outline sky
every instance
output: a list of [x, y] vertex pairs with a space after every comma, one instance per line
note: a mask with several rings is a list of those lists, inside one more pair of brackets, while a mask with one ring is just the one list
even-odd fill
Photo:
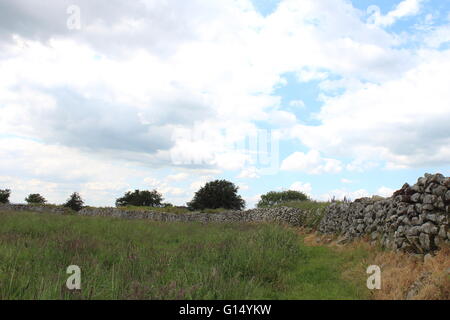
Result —
[[63, 203], [73, 191], [79, 192], [87, 205], [110, 206], [127, 191], [157, 189], [167, 202], [182, 206], [209, 180], [226, 179], [236, 184], [249, 209], [255, 206], [261, 195], [269, 191], [298, 190], [317, 200], [348, 197], [352, 199], [374, 195], [389, 196], [406, 182], [412, 184], [425, 173], [450, 174], [450, 0], [191, 0], [142, 0], [133, 2], [120, 0], [54, 0], [42, 2], [27, 0], [0, 0], [0, 189], [12, 189], [11, 201], [20, 204], [29, 193], [40, 193], [51, 203]]

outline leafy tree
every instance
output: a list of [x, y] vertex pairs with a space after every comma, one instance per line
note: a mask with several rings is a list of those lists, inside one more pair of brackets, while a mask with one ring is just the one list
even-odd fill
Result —
[[220, 208], [236, 210], [242, 210], [245, 206], [245, 202], [238, 193], [237, 195], [238, 187], [231, 182], [224, 180], [214, 180], [216, 181], [209, 182], [195, 193], [194, 198], [186, 204], [190, 210], [194, 210], [215, 209]]
[[25, 201], [30, 204], [45, 204], [47, 202], [46, 199], [39, 194], [30, 194], [26, 199], [25, 197]]
[[269, 207], [280, 204], [285, 202], [296, 201], [304, 201], [308, 200], [308, 196], [301, 192], [292, 190], [282, 191], [281, 192], [273, 191], [267, 193], [261, 196], [261, 200], [258, 202], [257, 207], [260, 208], [265, 207]]
[[9, 189], [3, 189], [5, 190], [0, 190], [0, 203], [6, 204], [9, 203], [9, 199], [10, 193], [11, 193]]
[[145, 191], [136, 190], [133, 192], [126, 192], [124, 196], [116, 200], [116, 206], [144, 206], [157, 207], [161, 207], [162, 205], [163, 198], [161, 194], [155, 190], [150, 191], [144, 190]]
[[77, 192], [74, 192], [67, 201], [64, 205], [64, 206], [73, 209], [71, 210], [79, 211], [82, 209], [84, 202], [81, 197]]
[[161, 207], [166, 208], [170, 208], [174, 207], [174, 205], [170, 203], [163, 203], [162, 202]]

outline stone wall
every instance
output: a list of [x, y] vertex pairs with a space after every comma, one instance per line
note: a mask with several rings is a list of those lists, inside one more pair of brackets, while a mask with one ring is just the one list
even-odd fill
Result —
[[[385, 247], [417, 253], [425, 253], [437, 249], [441, 244], [450, 242], [449, 224], [450, 206], [450, 178], [439, 174], [431, 175], [426, 173], [424, 177], [419, 178], [416, 184], [412, 186], [406, 184], [391, 197], [386, 199], [372, 198], [362, 198], [350, 203], [332, 203], [325, 211], [324, 215], [318, 226], [318, 231], [322, 233], [340, 235], [347, 241], [363, 236], [369, 236], [372, 241], [379, 241]], [[204, 223], [213, 222], [274, 222], [287, 224], [293, 226], [304, 226], [311, 220], [318, 220], [321, 211], [304, 211], [300, 209], [283, 207], [273, 208], [255, 209], [244, 211], [231, 211], [219, 213], [187, 213], [183, 214], [165, 213], [154, 211], [130, 211], [114, 208], [95, 208], [87, 207], [77, 213], [84, 216], [104, 216], [131, 219], [150, 219], [156, 221], [187, 222], [195, 221]], [[37, 206], [8, 204], [0, 206], [0, 210], [30, 211], [47, 212], [58, 214], [75, 213], [69, 209], [56, 206]]]
[[[127, 210], [115, 208], [97, 208], [87, 207], [78, 212], [79, 215], [86, 216], [98, 216], [113, 217], [129, 219], [149, 219], [155, 221], [182, 222], [200, 222], [204, 223], [213, 222], [223, 222], [227, 223], [238, 222], [274, 222], [283, 223], [294, 226], [302, 226], [310, 214], [299, 209], [283, 207], [279, 208], [273, 208], [255, 209], [244, 211], [230, 211], [218, 213], [186, 213], [182, 214], [166, 213], [148, 210]], [[23, 205], [24, 204], [8, 204], [4, 205], [0, 205], [0, 210], [27, 211], [46, 212], [58, 214], [75, 213], [69, 209], [61, 207], [51, 206]]]
[[344, 236], [344, 241], [367, 235], [374, 241], [380, 241], [382, 245], [388, 248], [406, 251], [414, 253], [424, 253], [436, 250], [443, 242], [450, 243], [450, 233], [448, 228], [450, 211], [450, 178], [439, 174], [432, 175], [426, 174], [418, 180], [412, 187], [405, 183], [402, 188], [394, 193], [392, 197], [384, 199], [362, 198], [350, 203], [335, 203], [331, 204], [319, 226], [319, 231], [323, 233], [339, 234]]
[[52, 205], [37, 205], [17, 204], [0, 204], [0, 210], [9, 211], [28, 211], [41, 212], [59, 214], [64, 214], [75, 213], [71, 209], [60, 206]]
[[213, 222], [223, 222], [227, 223], [240, 222], [275, 222], [288, 224], [294, 226], [302, 226], [308, 217], [308, 213], [299, 209], [283, 207], [281, 208], [273, 208], [255, 209], [243, 211], [230, 211], [218, 213], [201, 213], [197, 212], [180, 214], [172, 213], [167, 213], [152, 211], [130, 211], [114, 208], [88, 208], [82, 209], [79, 213], [86, 216], [108, 216], [132, 219], [149, 219], [155, 221], [186, 222], [200, 222], [204, 223]]

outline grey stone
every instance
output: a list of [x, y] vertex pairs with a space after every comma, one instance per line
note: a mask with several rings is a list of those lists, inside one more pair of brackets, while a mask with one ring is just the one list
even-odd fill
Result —
[[411, 196], [411, 201], [415, 202], [416, 203], [420, 201], [421, 195], [420, 193], [416, 193]]
[[438, 216], [435, 214], [429, 214], [427, 215], [426, 216], [426, 220], [431, 221], [435, 223], [439, 222], [438, 221]]
[[450, 190], [446, 191], [445, 196], [444, 194], [444, 199], [446, 202], [450, 202]]
[[419, 237], [419, 241], [422, 249], [426, 252], [430, 251], [431, 247], [430, 248], [431, 243], [429, 235], [425, 233], [420, 233]]
[[439, 185], [433, 189], [432, 193], [437, 196], [439, 197], [444, 195], [447, 191], [447, 188], [445, 186]]
[[420, 228], [419, 226], [416, 226], [409, 228], [406, 233], [407, 236], [418, 236], [420, 232]]
[[426, 194], [423, 200], [424, 205], [425, 204], [433, 204], [437, 199], [437, 197], [436, 196], [431, 194]]
[[433, 235], [438, 233], [438, 229], [435, 225], [430, 222], [427, 222], [421, 226], [421, 231], [427, 234], [431, 234]]

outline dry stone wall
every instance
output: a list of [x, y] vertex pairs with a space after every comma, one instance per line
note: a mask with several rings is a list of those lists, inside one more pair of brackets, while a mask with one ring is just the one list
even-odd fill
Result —
[[[159, 212], [148, 210], [127, 210], [115, 208], [97, 208], [87, 207], [78, 212], [79, 215], [86, 216], [98, 216], [113, 217], [129, 219], [149, 219], [155, 221], [180, 222], [203, 222], [201, 223], [216, 222], [230, 223], [239, 222], [275, 222], [288, 224], [294, 226], [302, 226], [308, 217], [309, 213], [296, 208], [280, 207], [282, 208], [269, 208], [255, 209], [244, 211], [230, 211], [218, 213], [201, 213], [197, 212], [181, 214]], [[0, 205], [0, 210], [27, 211], [46, 212], [58, 214], [75, 213], [67, 208], [60, 207], [12, 204], [5, 205]]]
[[416, 253], [425, 253], [435, 250], [444, 243], [450, 243], [449, 223], [450, 207], [450, 178], [439, 174], [425, 174], [425, 176], [418, 179], [417, 183], [412, 186], [404, 184], [402, 188], [394, 193], [392, 197], [385, 199], [362, 198], [350, 203], [334, 203], [329, 206], [326, 213], [319, 226], [319, 231], [323, 233], [342, 234], [344, 239], [348, 240], [367, 235], [374, 241], [380, 241], [382, 245], [388, 248]]
[[[342, 235], [345, 242], [363, 236], [369, 236], [373, 242], [378, 241], [384, 246], [393, 249], [422, 254], [436, 250], [444, 243], [450, 243], [449, 221], [450, 211], [450, 178], [439, 174], [426, 174], [412, 186], [406, 184], [391, 197], [386, 199], [370, 198], [362, 198], [350, 203], [333, 203], [326, 209], [318, 227], [319, 233]], [[256, 209], [244, 211], [231, 211], [219, 213], [189, 213], [183, 214], [165, 213], [154, 211], [128, 211], [116, 208], [96, 208], [86, 207], [77, 213], [84, 216], [104, 216], [131, 219], [148, 219], [156, 221], [185, 222], [274, 222], [287, 224], [293, 226], [305, 226], [311, 218], [316, 219], [320, 212], [305, 211], [300, 209], [284, 207]], [[69, 209], [63, 207], [10, 204], [0, 205], [0, 210], [48, 212], [58, 214], [75, 213]]]

